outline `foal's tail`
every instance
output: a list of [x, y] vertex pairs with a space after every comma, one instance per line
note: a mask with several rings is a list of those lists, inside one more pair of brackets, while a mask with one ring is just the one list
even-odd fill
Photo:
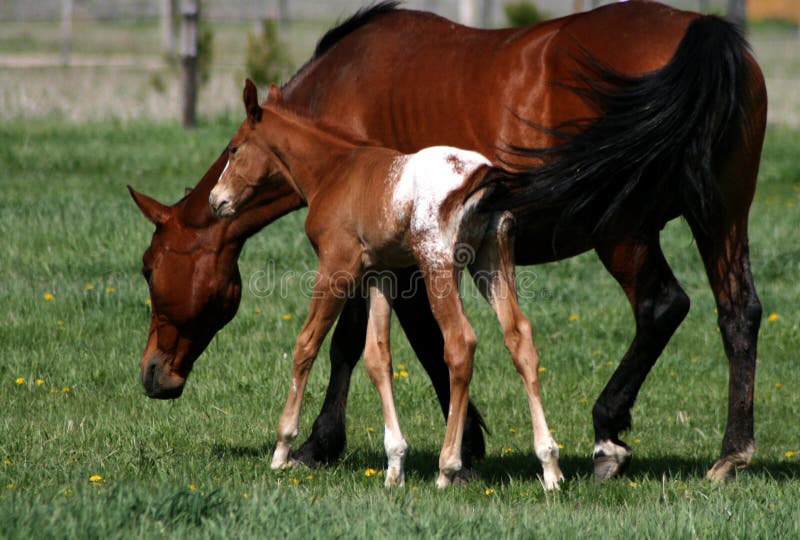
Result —
[[494, 171], [485, 178], [482, 187], [493, 187], [481, 201], [484, 210], [510, 210], [521, 216], [556, 209], [565, 218], [577, 218], [597, 234], [624, 217], [625, 225], [640, 225], [664, 215], [666, 206], [672, 207], [702, 228], [708, 229], [725, 205], [714, 172], [715, 156], [732, 130], [747, 130], [748, 85], [749, 81], [748, 44], [735, 25], [713, 16], [702, 16], [691, 22], [673, 57], [663, 68], [635, 77], [622, 75], [588, 57], [583, 64], [588, 74], [581, 76], [582, 85], [569, 88], [598, 108], [599, 115], [591, 120], [574, 122], [544, 130], [564, 142], [550, 148], [511, 148], [511, 154], [542, 160], [543, 166], [521, 173]]

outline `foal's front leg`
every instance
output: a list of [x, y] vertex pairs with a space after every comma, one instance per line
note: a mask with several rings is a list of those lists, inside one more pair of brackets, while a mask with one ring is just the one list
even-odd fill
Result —
[[470, 267], [473, 278], [478, 288], [492, 306], [503, 328], [505, 344], [523, 381], [528, 398], [533, 430], [533, 444], [535, 453], [543, 468], [543, 485], [546, 490], [558, 489], [563, 476], [558, 464], [558, 446], [549, 431], [542, 404], [538, 377], [539, 355], [534, 343], [531, 324], [521, 311], [517, 298], [514, 277], [513, 241], [511, 237], [512, 219], [509, 214], [500, 214], [492, 219], [486, 238], [482, 244], [475, 261]]
[[401, 432], [397, 416], [393, 394], [393, 380], [390, 342], [391, 303], [384, 287], [380, 283], [369, 287], [370, 296], [369, 315], [364, 356], [365, 365], [369, 375], [379, 394], [382, 404], [385, 428], [384, 443], [388, 461], [385, 482], [386, 487], [403, 486], [405, 481], [404, 466], [408, 446]]
[[[352, 284], [353, 274], [349, 274], [345, 284], [332, 278], [332, 274], [321, 265], [313, 291], [308, 316], [297, 338], [293, 358], [291, 385], [285, 406], [278, 425], [278, 440], [271, 464], [272, 470], [289, 466], [289, 454], [292, 444], [298, 433], [299, 417], [305, 388], [310, 370], [324, 339], [343, 307]], [[339, 277], [346, 274], [340, 272]]]

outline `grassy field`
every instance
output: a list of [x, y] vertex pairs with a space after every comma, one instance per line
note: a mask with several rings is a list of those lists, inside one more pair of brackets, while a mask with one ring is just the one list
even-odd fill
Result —
[[[330, 469], [271, 472], [268, 463], [285, 392], [292, 345], [307, 308], [298, 282], [290, 281], [289, 295], [261, 297], [247, 289], [239, 313], [200, 358], [182, 398], [169, 403], [147, 400], [138, 380], [138, 364], [149, 320], [146, 285], [137, 271], [153, 228], [137, 212], [123, 187], [128, 183], [165, 201], [173, 201], [200, 177], [235, 128], [235, 121], [220, 120], [188, 134], [174, 125], [142, 122], [77, 125], [43, 120], [5, 122], [0, 133], [0, 235], [3, 255], [0, 264], [0, 476], [0, 537], [235, 537], [268, 535], [278, 537], [533, 537], [796, 537], [800, 532], [800, 430], [800, 372], [796, 365], [800, 339], [800, 249], [795, 233], [800, 227], [800, 131], [773, 126], [769, 131], [751, 229], [753, 266], [766, 313], [761, 333], [756, 401], [756, 435], [759, 447], [754, 464], [731, 483], [713, 486], [702, 478], [719, 451], [726, 413], [727, 370], [710, 294], [687, 226], [677, 220], [665, 229], [664, 250], [693, 303], [691, 311], [644, 386], [627, 439], [636, 458], [626, 477], [596, 486], [591, 479], [591, 406], [633, 336], [633, 321], [623, 294], [592, 253], [552, 265], [524, 269], [529, 280], [524, 308], [533, 321], [543, 356], [542, 382], [547, 416], [560, 444], [567, 482], [559, 493], [545, 494], [538, 483], [525, 397], [489, 308], [469, 294], [468, 310], [480, 339], [472, 394], [491, 430], [480, 480], [439, 493], [433, 486], [444, 425], [428, 382], [399, 330], [395, 330], [395, 360], [408, 374], [396, 380], [400, 419], [411, 448], [406, 488], [386, 492], [379, 472], [384, 464], [380, 403], [361, 365], [354, 374], [348, 419], [349, 446], [342, 461]], [[249, 241], [240, 262], [244, 281], [273, 264], [277, 272], [314, 269], [314, 259], [302, 232], [303, 214], [296, 212]], [[300, 432], [304, 438], [322, 401], [328, 370], [325, 350], [312, 374]]]

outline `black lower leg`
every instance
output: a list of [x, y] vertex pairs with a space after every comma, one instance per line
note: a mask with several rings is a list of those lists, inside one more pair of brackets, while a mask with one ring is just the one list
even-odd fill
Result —
[[363, 351], [366, 333], [367, 312], [365, 299], [352, 297], [347, 303], [340, 316], [331, 341], [330, 356], [331, 367], [329, 383], [321, 410], [314, 422], [310, 436], [292, 455], [293, 459], [312, 467], [325, 463], [330, 463], [339, 459], [345, 447], [346, 441], [345, 414], [351, 374]]

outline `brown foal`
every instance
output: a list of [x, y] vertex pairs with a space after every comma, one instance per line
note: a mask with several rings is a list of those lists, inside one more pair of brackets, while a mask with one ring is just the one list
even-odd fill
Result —
[[465, 314], [459, 292], [460, 273], [467, 265], [480, 291], [491, 304], [503, 328], [505, 343], [526, 387], [533, 427], [535, 452], [543, 467], [543, 487], [555, 490], [563, 477], [558, 466], [558, 448], [546, 424], [538, 383], [538, 356], [529, 322], [521, 312], [516, 296], [510, 214], [478, 212], [477, 203], [492, 187], [474, 190], [493, 168], [481, 154], [449, 147], [433, 147], [408, 155], [386, 148], [354, 144], [282, 107], [280, 90], [273, 86], [263, 109], [259, 104], [255, 87], [248, 79], [243, 93], [247, 117], [229, 144], [229, 160], [208, 200], [219, 216], [232, 216], [263, 188], [276, 183], [289, 183], [309, 205], [305, 229], [320, 261], [307, 319], [299, 334], [294, 353], [291, 387], [278, 429], [278, 442], [271, 465], [274, 469], [288, 465], [291, 445], [298, 433], [298, 421], [307, 378], [322, 342], [349, 297], [359, 290], [369, 293], [369, 316], [364, 357], [369, 376], [378, 390], [384, 411], [387, 463], [386, 486], [403, 485], [407, 447], [396, 415], [389, 339], [392, 287], [381, 271], [418, 265], [426, 285], [431, 308], [444, 336], [446, 361], [450, 374], [450, 405], [436, 486], [446, 488], [462, 468], [461, 445], [477, 338]]

